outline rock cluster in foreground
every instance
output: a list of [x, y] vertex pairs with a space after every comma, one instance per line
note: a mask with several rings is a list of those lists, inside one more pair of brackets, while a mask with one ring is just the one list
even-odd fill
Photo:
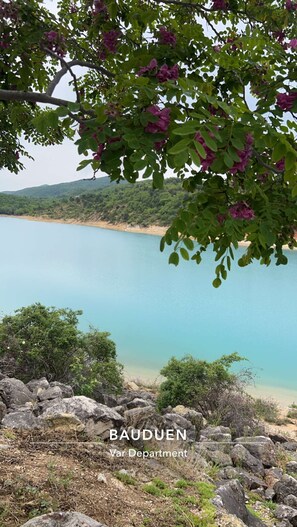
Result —
[[[49, 383], [46, 379], [33, 380], [26, 385], [19, 380], [1, 376], [0, 381], [0, 420], [2, 430], [51, 430], [65, 432], [72, 431], [81, 432], [92, 438], [99, 438], [104, 441], [109, 441], [109, 433], [111, 429], [132, 431], [137, 430], [186, 430], [187, 434], [188, 448], [207, 474], [209, 468], [215, 466], [217, 470], [215, 498], [211, 499], [217, 510], [218, 519], [227, 514], [233, 518], [231, 526], [266, 527], [297, 527], [297, 444], [280, 435], [269, 436], [264, 433], [254, 436], [233, 437], [228, 427], [208, 425], [199, 412], [182, 406], [167, 409], [163, 415], [156, 410], [155, 396], [148, 391], [134, 390], [126, 390], [124, 394], [118, 397], [102, 394], [99, 402], [83, 396], [74, 396], [72, 387], [56, 382]], [[23, 527], [106, 527], [103, 524], [77, 512], [55, 512], [28, 521]], [[266, 523], [265, 519], [256, 516], [247, 505], [248, 497], [251, 492], [255, 498], [271, 504], [275, 523]], [[143, 450], [146, 443], [140, 438], [124, 445]], [[280, 451], [288, 455], [287, 463], [280, 468], [278, 461]], [[112, 445], [116, 448], [123, 448], [123, 443]], [[186, 448], [181, 443], [178, 448]]]

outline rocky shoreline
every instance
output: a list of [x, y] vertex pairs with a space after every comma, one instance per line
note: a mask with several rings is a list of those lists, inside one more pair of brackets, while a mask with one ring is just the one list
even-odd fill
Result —
[[[154, 451], [187, 452], [187, 459], [174, 459], [184, 474], [184, 489], [203, 483], [211, 486], [212, 490], [208, 498], [201, 499], [197, 512], [197, 526], [260, 527], [297, 527], [297, 442], [282, 434], [272, 433], [262, 423], [256, 434], [248, 433], [236, 438], [228, 427], [211, 425], [196, 410], [182, 406], [170, 407], [160, 414], [156, 407], [156, 395], [151, 391], [142, 389], [131, 382], [122, 395], [118, 396], [102, 393], [97, 401], [84, 396], [74, 395], [71, 387], [57, 382], [49, 382], [44, 378], [31, 381], [25, 385], [22, 381], [0, 375], [0, 453], [7, 453], [19, 436], [42, 437], [44, 444], [50, 441], [51, 433], [67, 445], [67, 438], [74, 434], [77, 442], [89, 448], [100, 447], [103, 457], [114, 463], [126, 453], [128, 468], [123, 470], [122, 480], [136, 479], [132, 476], [134, 460], [127, 453], [131, 450], [148, 454], [146, 458]], [[28, 520], [22, 527], [117, 527], [125, 524], [106, 524], [103, 517], [92, 518], [81, 511], [56, 510]], [[147, 441], [143, 432], [148, 430], [153, 432], [157, 430], [170, 431], [186, 433], [187, 441]], [[142, 459], [135, 461], [140, 473], [142, 464], [153, 463], [154, 470], [160, 469], [162, 459]], [[150, 484], [159, 500], [164, 498], [160, 484], [152, 484], [149, 478], [147, 488]], [[101, 472], [103, 486], [111, 476], [108, 472]], [[119, 434], [114, 442], [110, 440], [110, 430], [116, 430]], [[138, 490], [138, 499], [145, 500], [143, 486]], [[176, 482], [175, 470], [170, 466], [170, 478]], [[137, 526], [150, 525], [148, 518], [147, 524], [135, 521], [129, 525]], [[129, 434], [129, 439], [118, 439], [124, 430]]]

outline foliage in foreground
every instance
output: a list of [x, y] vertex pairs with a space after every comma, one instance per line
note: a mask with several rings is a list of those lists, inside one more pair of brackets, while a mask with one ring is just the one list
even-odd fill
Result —
[[116, 348], [114, 342], [109, 339], [109, 333], [100, 332], [93, 328], [87, 333], [81, 332], [78, 328], [78, 318], [83, 312], [69, 309], [60, 309], [49, 307], [37, 303], [17, 310], [14, 315], [4, 316], [0, 323], [0, 371], [5, 374], [13, 376], [26, 382], [44, 376], [49, 380], [58, 381], [71, 384], [77, 394], [92, 396], [100, 386], [114, 393], [121, 391], [123, 382], [122, 373], [122, 367], [116, 360]]
[[[199, 263], [207, 246], [212, 244], [217, 263], [214, 286], [218, 287], [231, 268], [234, 248], [244, 238], [251, 242], [238, 264], [245, 267], [255, 259], [268, 266], [274, 255], [277, 265], [288, 263], [282, 245], [297, 246], [293, 235], [297, 225], [296, 118], [297, 103], [296, 78], [296, 0], [267, 0], [263, 2], [240, 0], [194, 0], [188, 3], [181, 0], [61, 0], [55, 15], [37, 0], [2, 0], [1, 5], [0, 44], [0, 166], [15, 172], [23, 168], [23, 156], [27, 155], [21, 137], [41, 145], [60, 144], [65, 137], [76, 140], [79, 154], [86, 155], [79, 168], [91, 167], [94, 172], [101, 170], [113, 181], [124, 179], [133, 184], [140, 176], [153, 179], [154, 188], [162, 188], [165, 172], [170, 171], [182, 180], [185, 190], [190, 193], [202, 186], [194, 201], [185, 205], [163, 239], [161, 249], [167, 244], [174, 246], [169, 262], [177, 266], [180, 257]], [[56, 98], [56, 88], [67, 73], [72, 95], [68, 100]], [[198, 240], [199, 248], [192, 242]]]

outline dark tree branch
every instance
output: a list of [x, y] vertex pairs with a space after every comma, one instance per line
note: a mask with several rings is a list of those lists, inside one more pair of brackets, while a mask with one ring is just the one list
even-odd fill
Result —
[[[58, 71], [53, 79], [49, 85], [46, 92], [47, 95], [51, 96], [61, 79], [72, 67], [77, 66], [93, 69], [106, 76], [110, 78], [114, 78], [114, 75], [103, 67], [95, 65], [93, 63], [76, 59], [75, 59], [67, 63], [64, 61], [65, 63], [62, 68]], [[60, 61], [60, 57], [55, 57], [58, 58]]]
[[47, 94], [40, 93], [36, 92], [28, 92], [9, 90], [0, 89], [0, 100], [5, 101], [16, 101], [38, 103], [43, 103], [52, 105], [57, 106], [67, 106], [71, 102], [63, 99], [57, 98], [52, 97]]
[[189, 2], [178, 0], [151, 0], [154, 2], [159, 4], [172, 5], [176, 5], [181, 7], [185, 7], [189, 8], [194, 9], [200, 12], [211, 12], [212, 10], [201, 5], [192, 3], [193, 2]]
[[282, 174], [282, 170], [280, 170], [264, 162], [261, 157], [259, 153], [254, 150], [253, 153], [255, 156], [257, 160], [263, 167], [268, 169], [269, 170], [278, 175], [280, 175]]
[[[15, 101], [35, 103], [42, 103], [51, 105], [56, 106], [63, 106], [67, 107], [72, 101], [56, 98], [50, 96], [46, 94], [35, 92], [27, 92], [10, 90], [6, 90], [0, 89], [0, 101], [5, 101], [10, 102]], [[91, 117], [95, 116], [94, 112], [84, 109], [82, 106], [80, 111], [84, 114], [90, 115]], [[79, 123], [81, 123], [83, 119], [69, 112], [70, 117]]]
[[54, 58], [55, 58], [60, 61], [62, 67], [67, 68], [65, 69], [69, 72], [73, 79], [77, 102], [80, 103], [80, 95], [77, 82], [77, 78], [75, 74], [74, 74], [70, 65], [61, 57], [60, 57], [55, 53], [49, 49], [45, 47], [45, 51]]

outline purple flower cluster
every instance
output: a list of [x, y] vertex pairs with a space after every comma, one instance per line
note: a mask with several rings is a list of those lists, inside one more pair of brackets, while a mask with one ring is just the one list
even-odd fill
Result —
[[78, 12], [78, 8], [75, 4], [71, 4], [70, 7], [70, 14], [74, 14]]
[[177, 64], [176, 64], [171, 68], [169, 68], [165, 63], [160, 69], [156, 76], [160, 83], [161, 83], [165, 82], [169, 80], [177, 80], [179, 76], [179, 69]]
[[222, 225], [223, 225], [226, 219], [226, 215], [221, 213], [220, 213], [218, 214], [217, 215], [217, 220], [221, 226]]
[[7, 39], [8, 38], [7, 35], [3, 34], [5, 35], [0, 36], [0, 49], [5, 49], [9, 48], [9, 43]]
[[228, 2], [227, 2], [224, 0], [213, 0], [213, 3], [211, 9], [214, 10], [227, 10], [229, 6], [228, 7]]
[[157, 72], [158, 64], [156, 58], [152, 59], [148, 65], [149, 66], [141, 67], [137, 74], [138, 76], [142, 76], [146, 74], [147, 73], [155, 73]]
[[288, 47], [293, 48], [291, 49], [296, 49], [297, 47], [297, 39], [295, 39], [297, 38], [293, 39], [288, 43]]
[[16, 21], [18, 17], [18, 10], [16, 6], [16, 2], [11, 2], [13, 1], [7, 2], [2, 1], [4, 0], [0, 0], [0, 20], [7, 19], [11, 20], [12, 21]]
[[275, 165], [276, 169], [280, 171], [284, 171], [285, 167], [285, 158], [282, 158], [282, 159], [278, 161]]
[[161, 83], [165, 82], [169, 80], [177, 80], [179, 76], [179, 69], [177, 63], [171, 68], [166, 64], [162, 66], [158, 72], [158, 63], [155, 58], [150, 61], [149, 66], [141, 67], [137, 74], [138, 76], [142, 76], [146, 74], [151, 74], [155, 75], [159, 82]]
[[293, 0], [286, 0], [285, 6], [288, 11], [290, 11], [297, 10], [297, 3], [292, 1]]
[[283, 111], [287, 111], [291, 110], [294, 104], [294, 103], [297, 99], [297, 91], [293, 92], [291, 92], [286, 94], [284, 93], [278, 93], [277, 96], [277, 104]]
[[118, 42], [120, 36], [120, 32], [117, 30], [110, 30], [110, 31], [103, 33], [103, 44], [105, 48], [109, 53], [114, 54], [117, 52], [117, 48]]
[[105, 148], [105, 145], [103, 144], [99, 144], [97, 150], [93, 155], [94, 160], [96, 160], [100, 161], [101, 159], [102, 154]]
[[155, 142], [154, 145], [155, 148], [157, 152], [160, 152], [164, 147], [167, 141], [167, 139], [163, 139], [163, 140]]
[[197, 152], [198, 156], [199, 155], [201, 162], [202, 170], [204, 171], [208, 170], [211, 165], [214, 161], [216, 157], [214, 152], [206, 145], [205, 141], [199, 132], [198, 131], [195, 135], [194, 139], [202, 145], [206, 153], [206, 157], [204, 160], [200, 155], [198, 151]]
[[46, 32], [44, 34], [44, 39], [46, 47], [60, 57], [64, 57], [66, 54], [65, 37], [57, 32], [53, 30], [52, 31]]
[[253, 136], [251, 134], [247, 134], [246, 137], [246, 142], [245, 146], [243, 150], [237, 150], [237, 155], [239, 156], [240, 160], [241, 161], [236, 162], [230, 170], [231, 173], [234, 174], [238, 172], [244, 172], [245, 169], [252, 155]]
[[244, 201], [239, 201], [233, 205], [229, 208], [229, 212], [232, 218], [236, 219], [249, 220], [247, 221], [254, 219], [255, 215], [254, 210]]
[[170, 31], [165, 27], [164, 26], [160, 28], [159, 33], [158, 39], [160, 44], [165, 45], [169, 45], [174, 47], [176, 44], [177, 39], [174, 33]]
[[103, 1], [101, 0], [94, 0], [94, 4], [93, 2], [94, 7], [93, 12], [94, 16], [98, 15], [99, 14], [106, 14], [107, 12], [107, 7]]
[[156, 117], [158, 117], [158, 120], [154, 122], [150, 122], [145, 128], [145, 132], [152, 133], [158, 133], [167, 132], [170, 122], [170, 109], [168, 108], [160, 109], [158, 105], [153, 105], [149, 107], [148, 107], [146, 111]]

